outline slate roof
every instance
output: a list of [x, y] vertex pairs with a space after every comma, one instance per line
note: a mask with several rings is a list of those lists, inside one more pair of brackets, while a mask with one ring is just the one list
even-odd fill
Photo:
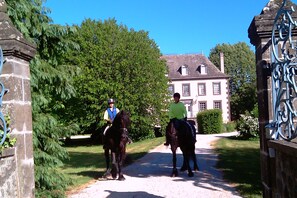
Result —
[[[225, 78], [225, 79], [229, 78], [229, 76], [221, 72], [208, 58], [201, 54], [186, 54], [184, 55], [163, 55], [161, 58], [165, 59], [167, 63], [168, 69], [168, 78], [171, 80], [185, 80], [214, 79], [221, 78], [219, 79]], [[181, 72], [181, 66], [183, 65], [188, 66], [188, 75], [182, 75]], [[207, 70], [207, 74], [201, 74], [198, 68], [202, 65], [206, 66]]]

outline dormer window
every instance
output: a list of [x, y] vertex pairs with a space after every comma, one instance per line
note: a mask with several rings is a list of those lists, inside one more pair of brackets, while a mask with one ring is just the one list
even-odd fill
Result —
[[200, 73], [200, 74], [204, 75], [207, 74], [207, 67], [206, 66], [202, 64], [203, 65], [198, 66], [198, 69], [197, 69]]
[[184, 65], [182, 65], [181, 68], [181, 74], [184, 75], [188, 75], [189, 74], [188, 70], [188, 66]]

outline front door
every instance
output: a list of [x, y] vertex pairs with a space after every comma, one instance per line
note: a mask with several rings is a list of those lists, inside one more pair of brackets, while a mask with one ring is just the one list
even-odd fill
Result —
[[181, 101], [185, 104], [187, 111], [187, 118], [192, 118], [193, 117], [192, 108], [193, 103], [192, 100], [183, 100]]

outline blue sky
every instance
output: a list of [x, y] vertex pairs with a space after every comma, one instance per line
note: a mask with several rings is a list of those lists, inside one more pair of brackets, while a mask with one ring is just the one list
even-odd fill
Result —
[[163, 54], [177, 54], [202, 53], [208, 56], [210, 49], [214, 48], [217, 44], [227, 43], [232, 44], [239, 42], [246, 42], [254, 51], [254, 47], [250, 44], [248, 36], [248, 28], [254, 16], [259, 15], [262, 9], [270, 0], [167, 0], [86, 0], [82, 1], [74, 0], [47, 0], [45, 6], [51, 9], [50, 17], [52, 18], [54, 23], [64, 25], [80, 24], [84, 19], [89, 18], [96, 20], [104, 20], [110, 18], [115, 18], [119, 24], [125, 25], [136, 30], [144, 30], [149, 32], [149, 37], [155, 41]]

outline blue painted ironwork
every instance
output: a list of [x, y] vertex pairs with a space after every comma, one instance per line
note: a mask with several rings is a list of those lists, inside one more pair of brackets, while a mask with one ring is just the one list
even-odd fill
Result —
[[[8, 91], [8, 89], [5, 89], [4, 85], [1, 81], [0, 84], [0, 147], [3, 144], [10, 130], [7, 126], [4, 116], [1, 109], [2, 107], [2, 101], [3, 97]], [[2, 70], [4, 61], [3, 56], [3, 52], [0, 46], [0, 73], [2, 73]]]
[[297, 26], [297, 22], [293, 20], [291, 14], [295, 11], [293, 7], [290, 9], [286, 9], [286, 0], [284, 0], [275, 18], [272, 34], [271, 72], [272, 88], [272, 95], [273, 121], [266, 126], [271, 129], [271, 137], [274, 139], [278, 139], [291, 140], [297, 136], [297, 110], [297, 86], [296, 82], [297, 78], [297, 61], [296, 54], [297, 50], [296, 46], [297, 42], [292, 40], [292, 30]]

